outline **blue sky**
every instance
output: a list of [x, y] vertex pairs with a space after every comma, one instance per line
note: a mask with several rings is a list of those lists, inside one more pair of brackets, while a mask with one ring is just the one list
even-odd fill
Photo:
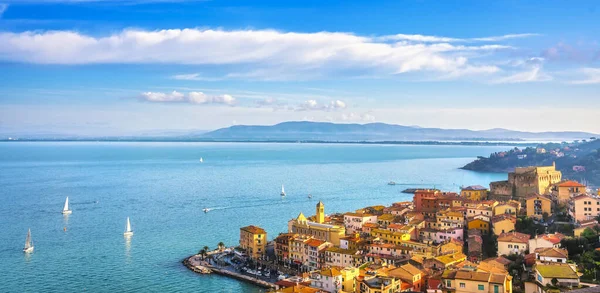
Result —
[[329, 121], [343, 123], [383, 122], [430, 127], [479, 129], [504, 128], [533, 131], [581, 130], [600, 133], [600, 3], [593, 1], [249, 1], [104, 0], [0, 0], [0, 133], [13, 134], [38, 132], [95, 135], [120, 135], [172, 130], [207, 130], [239, 124], [271, 124], [292, 120]]

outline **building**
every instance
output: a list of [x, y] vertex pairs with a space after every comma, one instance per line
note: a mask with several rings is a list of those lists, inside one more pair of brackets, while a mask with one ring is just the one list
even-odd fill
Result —
[[310, 276], [311, 287], [320, 289], [328, 292], [332, 292], [338, 293], [342, 286], [342, 274], [338, 268], [332, 267], [330, 268], [325, 268], [321, 270], [312, 272]]
[[334, 247], [328, 247], [325, 251], [325, 265], [330, 266], [340, 267], [344, 267], [353, 266], [355, 263], [354, 258], [357, 254], [357, 250], [351, 249], [343, 249], [338, 247], [332, 246]]
[[516, 201], [511, 201], [503, 203], [500, 204], [494, 207], [493, 212], [494, 216], [506, 214], [511, 214], [515, 215], [519, 212], [520, 208], [520, 203]]
[[556, 278], [558, 280], [558, 284], [564, 286], [570, 286], [575, 287], [579, 286], [579, 277], [577, 273], [576, 268], [568, 264], [543, 264], [537, 263], [533, 268], [534, 273], [536, 282], [540, 284], [541, 286], [552, 285], [552, 279]]
[[414, 266], [410, 264], [406, 264], [396, 268], [392, 269], [387, 272], [387, 275], [401, 280], [403, 285], [406, 284], [410, 285], [409, 290], [416, 292], [421, 292], [422, 288], [423, 288], [424, 284], [423, 280], [424, 272]]
[[516, 217], [509, 214], [504, 214], [496, 216], [492, 219], [492, 227], [493, 233], [497, 236], [503, 233], [511, 232], [515, 230], [516, 218]]
[[297, 234], [289, 233], [280, 233], [279, 236], [274, 239], [275, 245], [274, 251], [277, 258], [280, 261], [289, 259], [289, 251], [290, 243], [293, 238], [297, 237]]
[[377, 223], [377, 217], [378, 216], [364, 213], [344, 213], [344, 225], [347, 233], [352, 234], [356, 232], [362, 232], [363, 225], [366, 223]]
[[480, 272], [465, 270], [445, 270], [442, 276], [442, 292], [467, 293], [473, 293], [477, 292], [488, 293], [512, 293], [512, 277], [507, 274], [501, 274], [485, 272]]
[[579, 183], [575, 181], [565, 181], [559, 183], [555, 185], [554, 192], [553, 192], [559, 202], [567, 202], [573, 197], [586, 192], [586, 186]]
[[332, 246], [332, 244], [328, 242], [322, 240], [316, 239], [310, 239], [305, 242], [305, 248], [303, 260], [305, 265], [307, 266], [309, 270], [313, 270], [320, 269], [324, 260], [324, 258], [320, 256], [324, 253], [325, 249]]
[[592, 195], [583, 194], [578, 196], [574, 197], [569, 207], [569, 211], [572, 217], [578, 222], [594, 219], [600, 214], [600, 199], [598, 196]]
[[530, 167], [517, 167], [514, 171], [508, 174], [508, 180], [495, 182], [490, 183], [490, 194], [494, 197], [502, 198], [507, 200], [513, 198], [523, 200], [530, 194], [534, 193], [541, 194], [546, 194], [550, 192], [552, 186], [562, 180], [562, 173], [556, 170], [554, 162], [553, 165], [549, 166], [538, 167], [534, 166]]
[[426, 209], [428, 210], [430, 209], [434, 209], [434, 205], [429, 204], [428, 203], [426, 207], [424, 207], [424, 202], [428, 199], [434, 199], [441, 195], [442, 193], [438, 190], [432, 190], [426, 189], [428, 190], [419, 190], [415, 191], [413, 199], [414, 209], [417, 212], [423, 212], [425, 208]]
[[478, 201], [482, 200], [487, 199], [487, 195], [488, 189], [482, 186], [478, 185], [472, 185], [474, 186], [469, 186], [462, 188], [461, 189], [461, 197], [471, 200], [475, 200]]
[[411, 239], [411, 234], [407, 233], [399, 232], [394, 232], [389, 230], [381, 229], [372, 229], [370, 235], [376, 238], [377, 238], [386, 243], [390, 243], [399, 245], [403, 241], [407, 241]]
[[566, 263], [568, 258], [568, 252], [567, 250], [551, 247], [553, 248], [537, 248], [534, 252], [536, 255], [536, 259], [542, 262], [543, 262]]
[[560, 244], [561, 240], [565, 238], [565, 235], [558, 233], [552, 234], [546, 234], [538, 235], [534, 238], [529, 240], [529, 246], [530, 252], [532, 252], [539, 248], [560, 248]]
[[423, 262], [423, 267], [427, 269], [442, 270], [462, 262], [466, 260], [466, 256], [461, 252], [457, 252], [453, 254], [442, 255], [432, 258], [425, 259]]
[[384, 214], [377, 216], [377, 222], [381, 228], [387, 228], [390, 224], [394, 223], [396, 216], [392, 214], [385, 214], [384, 212]]
[[498, 255], [522, 254], [529, 249], [528, 247], [530, 236], [527, 234], [516, 232], [511, 232], [507, 233], [503, 233], [499, 235], [497, 240], [498, 242]]
[[399, 292], [400, 290], [401, 281], [393, 277], [379, 276], [375, 276], [377, 277], [365, 278], [360, 282], [360, 293], [373, 293], [394, 292]]
[[356, 292], [357, 287], [358, 285], [357, 280], [360, 274], [360, 272], [359, 268], [353, 267], [347, 267], [341, 270], [340, 271], [340, 272], [342, 276], [342, 289], [341, 287], [342, 292]]
[[490, 223], [481, 219], [474, 218], [470, 218], [467, 223], [467, 226], [468, 230], [469, 230], [473, 229], [481, 231], [482, 236], [483, 235], [488, 235], [490, 232]]
[[468, 244], [468, 257], [469, 261], [476, 262], [478, 262], [482, 260], [483, 256], [483, 241], [480, 235], [469, 235], [467, 240]]
[[535, 218], [539, 220], [543, 218], [545, 213], [547, 217], [548, 216], [552, 215], [551, 207], [552, 205], [552, 200], [547, 196], [538, 194], [534, 194], [526, 198], [527, 216], [530, 217]]
[[240, 241], [239, 239], [240, 248], [244, 250], [250, 257], [256, 258], [266, 254], [267, 235], [265, 230], [257, 226], [250, 225], [252, 226], [248, 226], [240, 228]]
[[344, 237], [346, 233], [345, 227], [333, 224], [329, 224], [325, 223], [324, 205], [320, 200], [316, 207], [315, 221], [309, 221], [301, 212], [296, 219], [293, 219], [288, 222], [288, 233], [293, 233], [312, 236], [317, 239], [333, 243], [335, 245], [340, 246], [340, 239]]

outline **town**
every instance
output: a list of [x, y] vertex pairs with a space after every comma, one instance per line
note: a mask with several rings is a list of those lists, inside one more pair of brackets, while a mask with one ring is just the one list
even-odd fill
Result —
[[189, 268], [202, 273], [215, 272], [254, 283], [275, 292], [358, 292], [362, 293], [423, 292], [433, 293], [462, 292], [514, 293], [521, 292], [597, 292], [597, 272], [600, 268], [599, 218], [600, 212], [600, 189], [593, 190], [578, 182], [564, 179], [554, 166], [519, 167], [508, 174], [508, 181], [490, 182], [490, 188], [477, 185], [462, 187], [460, 193], [428, 189], [415, 189], [412, 202], [398, 202], [388, 206], [372, 206], [341, 214], [326, 214], [326, 205], [319, 201], [315, 208], [315, 215], [307, 216], [301, 213], [288, 222], [288, 231], [268, 240], [266, 230], [256, 226], [240, 227], [239, 247], [225, 249], [221, 243], [218, 250], [208, 252], [207, 246], [198, 254], [183, 261]]

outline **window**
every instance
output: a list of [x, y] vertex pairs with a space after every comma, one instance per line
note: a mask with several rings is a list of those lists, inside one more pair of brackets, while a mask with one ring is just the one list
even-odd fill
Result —
[[498, 285], [494, 285], [494, 293], [499, 293], [499, 286]]
[[459, 284], [460, 288], [465, 288], [466, 284], [465, 286], [465, 283], [461, 283]]
[[484, 285], [478, 285], [478, 290], [483, 291], [484, 289]]
[[510, 244], [509, 243], [508, 248], [512, 248], [512, 245]]

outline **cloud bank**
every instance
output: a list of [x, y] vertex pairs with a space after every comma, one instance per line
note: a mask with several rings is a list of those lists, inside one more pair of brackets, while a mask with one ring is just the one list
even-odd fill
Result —
[[[488, 54], [501, 50], [509, 50], [510, 46], [499, 44], [452, 44], [462, 39], [416, 35], [399, 35], [383, 37], [368, 37], [339, 32], [296, 33], [271, 30], [218, 30], [193, 28], [189, 29], [148, 30], [128, 29], [106, 36], [94, 36], [72, 31], [29, 31], [17, 33], [9, 32], [0, 32], [0, 60], [5, 61], [41, 64], [138, 64], [142, 63], [159, 64], [224, 65], [234, 64], [252, 66], [256, 71], [233, 73], [229, 76], [247, 76], [255, 72], [267, 75], [274, 70], [278, 73], [294, 71], [314, 72], [319, 70], [332, 71], [366, 70], [384, 74], [398, 74], [410, 72], [427, 71], [449, 74], [454, 72], [492, 73], [498, 71], [497, 67], [480, 60], [471, 63], [470, 58], [476, 54]], [[470, 42], [480, 41], [491, 42], [518, 37], [527, 37], [533, 34], [522, 34], [488, 38], [466, 39]], [[200, 74], [188, 74], [173, 77], [186, 80], [199, 80], [203, 78]]]
[[201, 104], [220, 104], [224, 105], [233, 106], [236, 104], [236, 99], [230, 95], [225, 94], [223, 95], [207, 95], [202, 92], [190, 92], [186, 94], [174, 91], [170, 93], [156, 92], [145, 92], [140, 94], [137, 98], [141, 101], [156, 103], [178, 103]]

